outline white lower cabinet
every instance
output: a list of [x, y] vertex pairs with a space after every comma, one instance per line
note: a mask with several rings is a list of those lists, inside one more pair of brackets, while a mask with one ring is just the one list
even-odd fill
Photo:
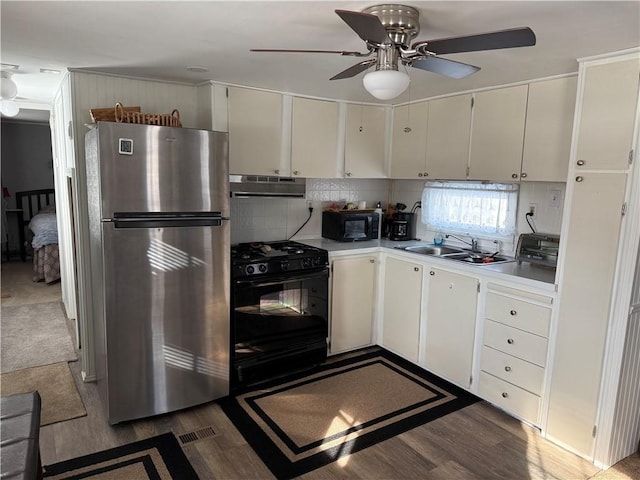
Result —
[[479, 282], [477, 278], [459, 274], [435, 268], [430, 268], [428, 284], [425, 353], [425, 363], [427, 370], [465, 388], [470, 388], [471, 378], [475, 330], [476, 310]]
[[331, 265], [332, 272], [331, 289], [332, 293], [331, 308], [330, 351], [333, 354], [372, 344], [372, 330], [375, 300], [376, 268], [376, 258], [372, 254], [364, 256], [349, 256], [332, 260]]
[[502, 286], [494, 286], [490, 284], [485, 303], [483, 341], [480, 364], [478, 391], [479, 396], [515, 415], [536, 425], [540, 422], [540, 408], [544, 391], [545, 372], [548, 348], [548, 335], [550, 324], [552, 304], [552, 298]]
[[532, 423], [537, 423], [540, 407], [541, 397], [531, 393], [513, 384], [500, 379], [481, 370], [478, 391], [479, 396], [513, 414]]
[[385, 269], [383, 287], [383, 320], [381, 345], [391, 351], [415, 363], [418, 361], [419, 343], [419, 332], [422, 296], [422, 279], [424, 267], [420, 264], [387, 256], [385, 260]]

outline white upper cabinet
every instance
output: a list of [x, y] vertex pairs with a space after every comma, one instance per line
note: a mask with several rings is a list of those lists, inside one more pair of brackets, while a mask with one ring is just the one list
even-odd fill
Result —
[[471, 139], [469, 171], [469, 179], [511, 182], [519, 180], [522, 158], [528, 85], [520, 85], [509, 87], [474, 93], [474, 106]]
[[576, 166], [581, 170], [625, 170], [629, 168], [629, 154], [632, 147], [634, 123], [637, 101], [640, 63], [636, 58], [609, 64], [591, 66], [585, 71], [581, 107], [579, 118], [579, 131], [576, 158]]
[[229, 169], [231, 174], [249, 174], [276, 175], [280, 173], [282, 138], [282, 95], [275, 93], [241, 88], [229, 87], [228, 112], [229, 138]]
[[418, 103], [395, 107], [393, 113], [392, 140], [390, 175], [393, 178], [422, 179], [426, 170], [426, 142], [429, 102]]
[[386, 118], [386, 109], [383, 107], [348, 104], [346, 110], [346, 116], [344, 176], [354, 178], [386, 178], [385, 158]]
[[577, 89], [577, 76], [573, 76], [545, 81], [530, 83], [529, 88], [521, 179], [527, 181], [565, 182], [567, 178], [573, 122]]
[[426, 152], [426, 168], [424, 174], [428, 179], [438, 179], [461, 180], [466, 179], [469, 156], [469, 145], [471, 126], [471, 110], [472, 98], [471, 94], [466, 94], [429, 101]]
[[291, 176], [310, 178], [331, 178], [337, 176], [336, 165], [338, 138], [338, 106], [337, 102], [323, 101], [294, 97], [292, 108], [291, 139]]

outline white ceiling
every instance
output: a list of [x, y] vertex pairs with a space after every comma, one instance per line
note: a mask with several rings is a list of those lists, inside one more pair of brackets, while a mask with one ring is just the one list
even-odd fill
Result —
[[[251, 2], [185, 1], [140, 2], [66, 1], [0, 1], [1, 22], [1, 62], [20, 65], [14, 77], [19, 89], [20, 101], [35, 104], [49, 104], [62, 76], [38, 73], [40, 68], [79, 69], [122, 75], [199, 84], [207, 80], [262, 88], [323, 98], [380, 103], [363, 90], [362, 74], [350, 79], [329, 81], [330, 77], [356, 63], [361, 59], [328, 54], [252, 53], [249, 48], [287, 48], [367, 51], [363, 42], [333, 11], [339, 9], [358, 11], [381, 2], [343, 1]], [[393, 103], [578, 71], [576, 59], [640, 46], [640, 1], [605, 1], [562, 2], [558, 1], [407, 1], [402, 3], [419, 9], [421, 31], [416, 40], [426, 40], [481, 33], [515, 27], [530, 26], [537, 36], [537, 45], [532, 47], [448, 55], [443, 57], [481, 67], [479, 73], [457, 80], [409, 67], [411, 82], [409, 90], [389, 103]], [[208, 68], [208, 73], [189, 72], [188, 65]]]

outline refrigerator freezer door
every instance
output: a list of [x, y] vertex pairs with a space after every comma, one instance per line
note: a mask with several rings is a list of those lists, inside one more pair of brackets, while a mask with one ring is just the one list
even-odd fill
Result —
[[116, 228], [113, 222], [103, 223], [105, 301], [104, 314], [103, 368], [98, 373], [98, 382], [106, 385], [109, 422], [114, 423], [163, 413], [207, 402], [229, 394], [229, 221], [222, 221], [219, 227], [184, 227]]
[[184, 128], [101, 122], [98, 128], [99, 166], [101, 209], [101, 218], [112, 218], [115, 212], [190, 212], [213, 211], [221, 212], [223, 217], [229, 217], [228, 162], [228, 142], [226, 133]]

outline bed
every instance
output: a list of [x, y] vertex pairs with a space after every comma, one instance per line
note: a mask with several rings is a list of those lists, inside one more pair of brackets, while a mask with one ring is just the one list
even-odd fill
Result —
[[43, 281], [48, 284], [58, 281], [60, 277], [60, 265], [54, 189], [41, 189], [16, 193], [16, 208], [22, 210], [22, 214], [18, 216], [20, 247], [21, 260], [26, 261], [28, 254], [32, 254], [33, 260], [33, 282]]

